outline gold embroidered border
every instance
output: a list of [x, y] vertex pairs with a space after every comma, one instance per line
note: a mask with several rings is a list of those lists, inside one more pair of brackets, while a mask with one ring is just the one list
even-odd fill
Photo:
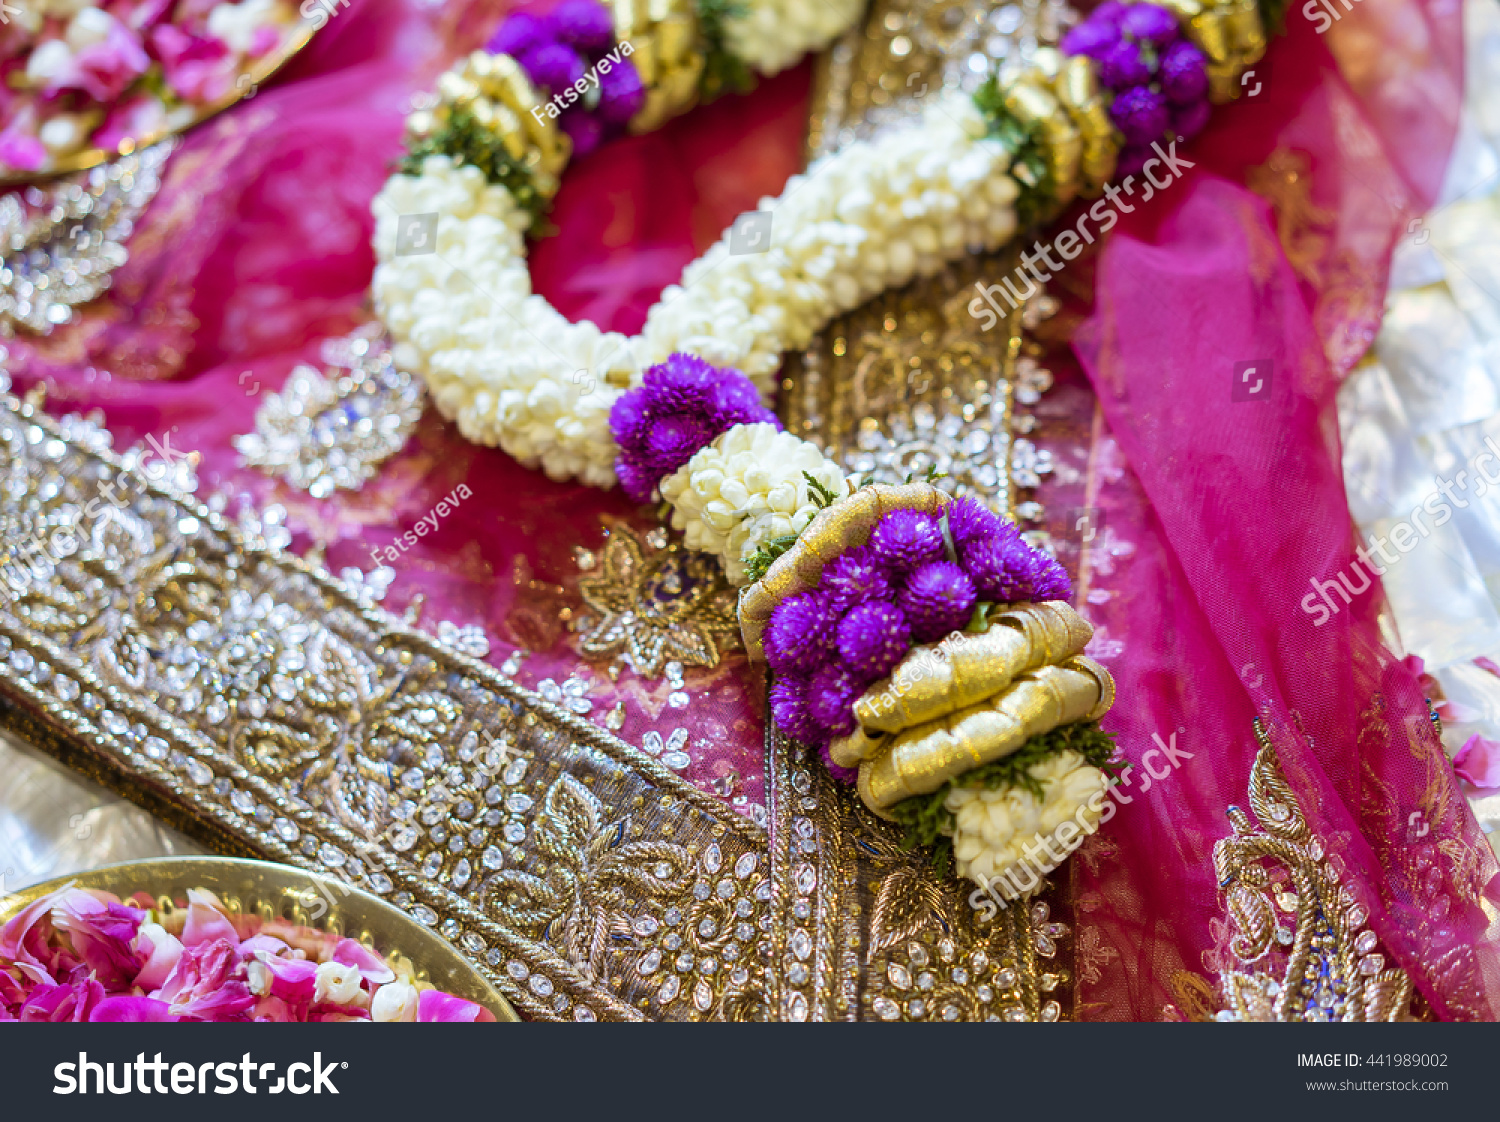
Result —
[[378, 609], [369, 592], [279, 549], [279, 528], [249, 516], [237, 524], [190, 495], [151, 480], [138, 452], [112, 453], [108, 433], [76, 418], [53, 419], [8, 394], [0, 394], [0, 567], [12, 580], [0, 602], [0, 689], [10, 722], [47, 749], [227, 851], [258, 855], [338, 876], [392, 900], [465, 951], [523, 1013], [547, 1019], [730, 1018], [759, 1015], [765, 986], [761, 961], [770, 901], [763, 832], [624, 743]]

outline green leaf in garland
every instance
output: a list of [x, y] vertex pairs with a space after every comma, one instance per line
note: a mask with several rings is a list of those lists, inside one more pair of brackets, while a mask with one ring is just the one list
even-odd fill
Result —
[[479, 169], [491, 183], [504, 187], [520, 207], [530, 215], [530, 231], [538, 237], [545, 232], [548, 201], [536, 189], [529, 171], [508, 153], [499, 137], [481, 125], [470, 110], [453, 106], [444, 122], [427, 135], [417, 140], [398, 166], [407, 175], [420, 175], [423, 162], [431, 155], [442, 155]]
[[1031, 773], [1031, 768], [1054, 755], [1070, 750], [1078, 753], [1086, 763], [1112, 775], [1122, 766], [1115, 761], [1116, 746], [1112, 736], [1101, 729], [1096, 722], [1074, 722], [1033, 737], [1011, 754], [949, 780], [934, 792], [906, 799], [890, 808], [890, 814], [903, 828], [903, 848], [934, 846], [934, 861], [946, 861], [955, 820], [944, 804], [948, 793], [955, 788], [980, 787], [996, 790], [1020, 788], [1039, 800], [1045, 798], [1044, 784]]
[[999, 139], [1012, 154], [1010, 174], [1023, 188], [1016, 202], [1018, 225], [1024, 229], [1046, 221], [1057, 211], [1057, 190], [1049, 171], [1044, 149], [1039, 138], [1019, 121], [1005, 107], [997, 73], [992, 73], [973, 95], [974, 103], [986, 120], [989, 136]]
[[745, 93], [755, 86], [754, 76], [748, 65], [728, 51], [725, 41], [725, 25], [729, 20], [743, 18], [748, 12], [747, 6], [740, 0], [699, 0], [696, 4], [700, 31], [704, 42], [705, 67], [699, 83], [702, 100], [707, 103], [726, 93]]

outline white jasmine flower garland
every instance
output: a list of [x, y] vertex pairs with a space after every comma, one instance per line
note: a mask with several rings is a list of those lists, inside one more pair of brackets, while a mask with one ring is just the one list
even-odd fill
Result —
[[842, 470], [813, 444], [766, 423], [736, 425], [697, 453], [688, 463], [660, 483], [661, 495], [673, 506], [672, 525], [682, 532], [689, 548], [718, 555], [729, 581], [737, 586], [747, 583], [745, 561], [766, 541], [789, 534], [800, 534], [821, 508], [813, 500], [808, 475], [837, 497], [845, 497], [850, 489]]
[[738, 15], [724, 20], [725, 44], [730, 53], [766, 75], [772, 75], [792, 65], [805, 53], [822, 49], [856, 22], [864, 8], [864, 0], [760, 0], [756, 3], [742, 6]]
[[[427, 380], [439, 409], [476, 443], [494, 444], [557, 479], [577, 477], [597, 486], [612, 486], [615, 451], [606, 419], [619, 393], [638, 384], [645, 368], [679, 351], [746, 372], [769, 400], [782, 352], [807, 345], [816, 330], [879, 292], [934, 272], [966, 252], [995, 249], [1012, 235], [1018, 186], [1006, 173], [1011, 155], [1002, 142], [985, 136], [984, 120], [967, 95], [954, 93], [929, 109], [922, 119], [871, 142], [856, 142], [791, 179], [781, 197], [761, 202], [773, 214], [770, 250], [731, 256], [727, 232], [651, 310], [644, 333], [631, 339], [584, 322], [571, 324], [531, 289], [523, 236], [528, 218], [505, 189], [488, 183], [478, 169], [430, 156], [418, 176], [394, 175], [375, 199], [377, 267], [372, 288], [380, 314], [401, 348], [397, 358]], [[438, 213], [435, 252], [395, 255], [400, 216]]]
[[[1019, 785], [996, 789], [980, 787], [955, 787], [945, 796], [944, 807], [954, 815], [953, 847], [958, 873], [985, 887], [992, 885], [1002, 896], [1025, 895], [1038, 886], [1042, 876], [1061, 862], [1056, 858], [1076, 848], [1079, 839], [1094, 831], [1102, 814], [1103, 798], [1096, 798], [1107, 791], [1108, 779], [1101, 770], [1086, 763], [1080, 754], [1069, 749], [1040, 761], [1028, 770], [1043, 785], [1044, 799], [1040, 801]], [[1065, 822], [1072, 822], [1076, 829], [1059, 831]]]

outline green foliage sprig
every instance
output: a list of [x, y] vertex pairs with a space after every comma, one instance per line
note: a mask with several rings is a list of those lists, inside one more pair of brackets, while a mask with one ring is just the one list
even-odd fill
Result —
[[1009, 755], [950, 779], [934, 792], [905, 799], [890, 808], [890, 814], [904, 828], [903, 847], [934, 846], [934, 861], [941, 871], [946, 869], [955, 817], [945, 806], [946, 795], [955, 788], [981, 787], [994, 790], [1005, 790], [1016, 787], [1026, 791], [1039, 801], [1045, 798], [1044, 782], [1031, 774], [1031, 768], [1049, 758], [1068, 750], [1077, 752], [1087, 764], [1113, 774], [1121, 766], [1114, 762], [1116, 747], [1113, 737], [1102, 730], [1096, 722], [1074, 722], [1035, 736]]
[[1022, 188], [1016, 203], [1018, 224], [1023, 229], [1047, 221], [1057, 210], [1057, 189], [1048, 167], [1045, 151], [1036, 135], [1029, 130], [1006, 109], [997, 74], [993, 72], [974, 94], [974, 102], [987, 122], [987, 134], [1000, 140], [1012, 154], [1010, 173]]
[[426, 158], [433, 155], [443, 155], [478, 168], [490, 182], [504, 187], [518, 205], [530, 215], [530, 230], [535, 235], [546, 234], [548, 201], [536, 189], [530, 172], [510, 155], [497, 135], [483, 127], [468, 109], [453, 107], [442, 125], [417, 141], [400, 163], [400, 170], [407, 175], [418, 175]]
[[755, 79], [748, 65], [733, 55], [726, 47], [724, 26], [729, 20], [741, 18], [747, 14], [747, 6], [740, 0], [697, 0], [699, 26], [705, 43], [705, 68], [699, 83], [703, 102], [710, 102], [725, 93], [745, 93], [754, 87]]

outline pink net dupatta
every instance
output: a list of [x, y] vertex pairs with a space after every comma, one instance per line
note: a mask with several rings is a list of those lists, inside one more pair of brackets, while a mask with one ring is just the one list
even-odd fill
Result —
[[[1405, 0], [1366, 0], [1323, 35], [1295, 9], [1256, 77], [1264, 90], [1222, 110], [1189, 157], [1198, 165], [1123, 220], [1099, 257], [1094, 312], [1074, 341], [1128, 467], [1109, 517], [1136, 541], [1135, 557], [1096, 612], [1127, 640], [1111, 664], [1122, 700], [1106, 722], [1137, 766], [1153, 747], [1152, 770], [1167, 774], [1122, 806], [1078, 867], [1080, 925], [1094, 929], [1082, 941], [1080, 1010], [1098, 1018], [1202, 1015], [1218, 973], [1265, 968], [1241, 961], [1210, 853], [1231, 830], [1225, 809], [1246, 802], [1259, 715], [1329, 869], [1365, 911], [1388, 964], [1404, 968], [1437, 1017], [1493, 1019], [1496, 1007], [1496, 859], [1459, 792], [1430, 720], [1416, 676], [1379, 641], [1380, 584], [1359, 564], [1342, 480], [1334, 397], [1340, 380], [1375, 334], [1391, 246], [1437, 194], [1457, 119], [1461, 59], [1456, 5]], [[1353, 584], [1352, 601], [1316, 588], [1343, 572]]]

